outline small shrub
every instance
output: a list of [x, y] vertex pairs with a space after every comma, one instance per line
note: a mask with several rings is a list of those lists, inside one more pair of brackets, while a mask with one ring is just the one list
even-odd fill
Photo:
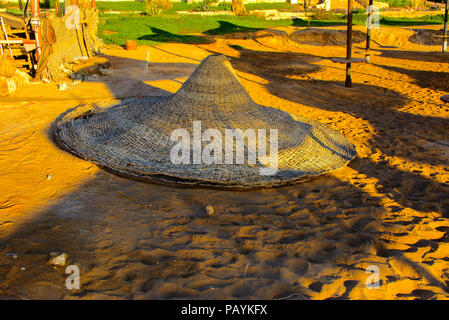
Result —
[[203, 11], [201, 12], [208, 11], [213, 11], [213, 5], [215, 2], [215, 0], [203, 0], [203, 1], [196, 3], [195, 7], [192, 9], [195, 11]]
[[[44, 0], [42, 4], [41, 2], [41, 6], [42, 8], [51, 9], [55, 8], [55, 0]], [[25, 0], [24, 3], [26, 2]]]
[[420, 10], [424, 10], [422, 9], [426, 8], [426, 0], [412, 0], [412, 6], [415, 11]]
[[412, 6], [412, 0], [387, 0], [389, 1], [384, 1], [388, 3], [390, 8], [411, 8]]
[[337, 20], [341, 18], [341, 15], [337, 13], [323, 9], [316, 9], [312, 16], [312, 19], [315, 20], [322, 20], [326, 21], [331, 20]]
[[353, 15], [353, 23], [355, 24], [364, 25], [366, 23], [368, 16], [366, 13], [362, 12], [354, 14]]
[[252, 16], [256, 17], [260, 19], [266, 19], [266, 14], [263, 12], [250, 12], [249, 15]]
[[145, 0], [145, 5], [144, 12], [146, 15], [153, 16], [160, 15], [164, 10], [168, 10], [172, 8], [172, 3], [168, 0]]

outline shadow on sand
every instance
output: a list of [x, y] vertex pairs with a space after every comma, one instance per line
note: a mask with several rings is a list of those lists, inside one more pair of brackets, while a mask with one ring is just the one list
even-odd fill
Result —
[[[447, 165], [447, 158], [444, 154], [436, 155], [429, 159], [428, 154], [431, 150], [422, 146], [423, 142], [436, 142], [445, 138], [445, 134], [449, 129], [449, 119], [417, 115], [396, 110], [408, 102], [408, 98], [390, 89], [362, 84], [355, 84], [353, 89], [344, 88], [343, 83], [319, 80], [303, 80], [293, 79], [287, 76], [294, 74], [298, 75], [302, 72], [288, 70], [288, 53], [254, 51], [242, 48], [237, 49], [240, 53], [240, 57], [230, 57], [232, 65], [238, 70], [256, 75], [268, 81], [265, 87], [274, 95], [287, 100], [329, 111], [340, 111], [368, 121], [373, 128], [375, 133], [369, 141], [372, 149], [378, 149], [385, 155], [376, 163], [372, 163], [366, 158], [355, 161], [349, 165], [364, 164], [356, 168], [363, 171], [363, 167], [372, 166], [382, 168], [377, 176], [385, 193], [393, 192], [395, 200], [407, 207], [420, 207], [424, 211], [432, 211], [437, 207], [437, 211], [449, 218], [449, 210], [444, 199], [441, 195], [449, 191], [447, 183], [442, 184], [418, 174], [406, 172], [388, 165], [385, 156], [399, 157], [410, 161], [424, 163], [431, 165]], [[301, 67], [305, 74], [316, 71], [320, 68], [313, 64], [319, 57], [308, 55], [291, 53], [291, 58]], [[416, 188], [415, 193], [423, 195], [427, 192], [434, 193], [439, 202], [428, 201], [426, 205], [430, 209], [422, 208], [421, 199], [412, 196], [408, 197], [411, 188]], [[422, 75], [411, 71], [414, 76], [422, 81], [422, 86], [434, 84], [434, 88], [448, 87], [444, 82], [438, 86], [439, 81], [426, 83], [426, 71]], [[399, 186], [403, 186], [403, 193], [392, 191]]]
[[[382, 248], [382, 240], [378, 217], [386, 211], [400, 214], [404, 208], [388, 207], [355, 184], [344, 182], [332, 175], [294, 186], [245, 192], [176, 188], [139, 182], [113, 175], [101, 170], [76, 190], [59, 199], [56, 204], [45, 209], [32, 221], [21, 226], [12, 234], [1, 240], [0, 265], [0, 288], [2, 298], [107, 298], [205, 298], [276, 299], [294, 294], [296, 298], [307, 299], [345, 270], [358, 270], [357, 261], [369, 256], [373, 247]], [[283, 90], [295, 90], [295, 102], [330, 110], [343, 111], [366, 119], [374, 126], [376, 134], [371, 142], [383, 152], [395, 154], [390, 144], [411, 130], [406, 124], [419, 119], [393, 109], [407, 100], [393, 91], [371, 86], [358, 86], [349, 93], [337, 83], [295, 80], [285, 77], [290, 74], [314, 72], [320, 68], [310, 63], [318, 57], [303, 55], [288, 57], [283, 54], [242, 50], [240, 58], [231, 58], [231, 62], [237, 70], [253, 73], [269, 81], [266, 87], [270, 92], [286, 99], [292, 99], [292, 95], [283, 96]], [[436, 199], [441, 199], [440, 193], [447, 194], [448, 188], [423, 177], [363, 158], [355, 160], [350, 166], [360, 173], [378, 172], [376, 176], [386, 193], [393, 193], [392, 198], [405, 207], [413, 207], [417, 202], [409, 189], [435, 193]], [[65, 280], [64, 269], [49, 268], [47, 262], [50, 252], [67, 252], [71, 263], [80, 266], [82, 289], [70, 292], [64, 286]], [[345, 292], [331, 298], [346, 299], [354, 288], [365, 284], [357, 280], [344, 280]], [[29, 266], [28, 272], [21, 272], [16, 261], [5, 255], [9, 252], [18, 252], [20, 265]], [[379, 112], [398, 121], [399, 131], [391, 132], [394, 121], [384, 124]], [[318, 278], [306, 284], [300, 279], [310, 279], [328, 267], [328, 278]], [[290, 59], [298, 64], [293, 69], [276, 67]], [[446, 216], [448, 207], [433, 201]], [[212, 204], [215, 213], [207, 216], [205, 208]], [[400, 254], [375, 249], [379, 255]], [[144, 90], [153, 91], [151, 86], [142, 83]], [[428, 298], [430, 293], [424, 292], [418, 298]], [[358, 256], [355, 263], [351, 258], [356, 252]], [[437, 285], [447, 290], [444, 284], [438, 281]], [[126, 82], [125, 77], [115, 80]]]

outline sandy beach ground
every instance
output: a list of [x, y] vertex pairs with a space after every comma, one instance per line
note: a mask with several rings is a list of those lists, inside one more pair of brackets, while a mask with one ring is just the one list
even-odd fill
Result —
[[[0, 298], [6, 299], [318, 299], [449, 299], [449, 105], [442, 102], [439, 97], [449, 93], [449, 56], [442, 54], [440, 45], [428, 45], [435, 27], [385, 28], [375, 31], [371, 64], [353, 64], [353, 89], [344, 88], [345, 65], [333, 63], [329, 58], [345, 56], [345, 46], [334, 45], [312, 45], [300, 43], [304, 37], [287, 36], [301, 29], [292, 27], [251, 34], [237, 34], [218, 37], [208, 44], [195, 45], [169, 43], [153, 47], [141, 46], [136, 52], [110, 46], [103, 51], [112, 63], [112, 74], [93, 81], [69, 85], [69, 90], [59, 91], [56, 84], [32, 84], [11, 97], [0, 98]], [[222, 53], [227, 55], [245, 87], [256, 102], [326, 123], [352, 141], [357, 146], [358, 156], [348, 167], [310, 182], [287, 187], [246, 192], [177, 188], [134, 181], [111, 174], [60, 149], [53, 141], [52, 131], [55, 121], [72, 108], [91, 103], [105, 105], [128, 97], [169, 94], [176, 91], [203, 58], [212, 53]], [[69, 264], [79, 266], [81, 283], [80, 290], [67, 290], [65, 268], [48, 264], [52, 252], [68, 253]], [[369, 268], [379, 270], [379, 289], [373, 289], [366, 286]], [[354, 56], [363, 57], [364, 42], [354, 44]], [[150, 52], [150, 68], [145, 72], [147, 52]], [[207, 215], [207, 205], [214, 207], [214, 214]]]

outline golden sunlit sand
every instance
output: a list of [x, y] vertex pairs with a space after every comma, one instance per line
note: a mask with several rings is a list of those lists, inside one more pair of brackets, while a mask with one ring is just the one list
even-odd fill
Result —
[[[72, 83], [67, 90], [59, 91], [56, 84], [31, 84], [13, 96], [0, 98], [0, 244], [0, 297], [33, 299], [146, 299], [163, 298], [248, 299], [449, 299], [449, 137], [449, 106], [439, 99], [449, 92], [449, 61], [439, 45], [426, 45], [426, 37], [416, 36], [414, 29], [435, 31], [436, 27], [386, 28], [373, 31], [373, 50], [370, 64], [353, 65], [353, 89], [344, 88], [345, 66], [331, 61], [331, 57], [345, 57], [345, 47], [301, 44], [284, 35], [302, 30], [290, 27], [256, 33], [252, 36], [236, 34], [217, 37], [213, 43], [200, 45], [166, 44], [155, 47], [141, 46], [135, 52], [112, 46], [103, 51], [111, 63], [112, 74], [91, 82]], [[312, 181], [288, 187], [242, 192], [168, 187], [126, 179], [109, 173], [60, 149], [52, 139], [55, 121], [73, 108], [85, 104], [106, 105], [127, 97], [165, 95], [176, 91], [204, 58], [213, 52], [227, 55], [242, 83], [256, 102], [320, 121], [341, 133], [356, 144], [358, 155], [346, 168]], [[69, 254], [69, 263], [80, 267], [81, 285], [80, 290], [67, 290], [65, 268], [48, 264], [52, 251]], [[371, 266], [378, 268], [380, 283], [378, 290], [365, 285]], [[354, 43], [354, 57], [363, 57], [364, 42]], [[149, 70], [145, 73], [147, 52], [151, 54]]]

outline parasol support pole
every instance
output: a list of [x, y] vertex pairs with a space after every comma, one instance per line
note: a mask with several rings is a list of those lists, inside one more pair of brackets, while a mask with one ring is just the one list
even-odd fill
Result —
[[41, 50], [39, 40], [39, 36], [40, 18], [39, 20], [40, 13], [39, 0], [30, 0], [31, 15], [31, 19], [30, 21], [32, 28], [33, 31], [35, 35], [36, 47], [36, 60], [38, 60], [41, 54]]
[[370, 61], [370, 55], [369, 50], [370, 52], [371, 31], [371, 18], [372, 12], [373, 0], [369, 0], [368, 10], [367, 23], [366, 43], [366, 49], [365, 58], [367, 63], [371, 62]]
[[443, 45], [442, 50], [443, 52], [447, 52], [447, 34], [448, 16], [448, 4], [449, 0], [446, 0], [445, 3], [445, 14], [444, 19], [443, 36]]
[[351, 62], [350, 62], [352, 58], [352, 0], [348, 0], [347, 24], [347, 53], [346, 58], [348, 62], [346, 65], [346, 74], [345, 87], [349, 87], [348, 88], [352, 87], [351, 70]]
[[23, 18], [25, 18], [29, 2], [29, 0], [27, 0], [25, 4], [25, 6], [23, 10], [23, 16], [22, 14]]

